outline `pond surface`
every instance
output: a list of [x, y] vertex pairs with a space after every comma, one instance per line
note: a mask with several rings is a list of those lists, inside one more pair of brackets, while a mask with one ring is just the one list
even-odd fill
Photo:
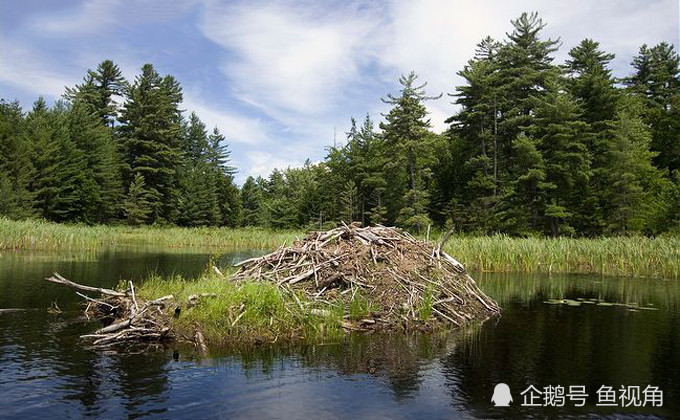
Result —
[[[97, 327], [78, 320], [78, 298], [68, 289], [41, 280], [55, 270], [77, 282], [113, 288], [120, 279], [142, 280], [151, 273], [180, 274], [191, 279], [205, 270], [210, 260], [222, 266], [250, 256], [252, 252], [234, 253], [194, 250], [162, 250], [150, 248], [115, 248], [92, 253], [0, 253], [0, 308], [26, 309], [21, 311], [0, 311], [0, 418], [91, 417], [224, 418], [439, 418], [584, 417], [678, 418], [680, 411], [680, 285], [673, 281], [553, 275], [549, 276], [474, 274], [483, 289], [502, 304], [503, 316], [476, 328], [444, 334], [428, 335], [383, 334], [370, 336], [352, 335], [339, 342], [310, 344], [291, 348], [262, 348], [248, 353], [215, 355], [210, 359], [199, 360], [190, 349], [171, 349], [144, 354], [104, 354], [82, 349], [77, 337]], [[549, 386], [583, 386], [588, 396], [583, 407], [575, 407], [575, 401], [567, 398], [563, 407], [525, 406], [521, 393], [531, 385], [542, 391]], [[621, 388], [640, 387], [640, 401], [648, 384], [663, 392], [661, 406], [651, 406], [652, 392], [646, 406], [624, 405], [636, 399], [619, 400]], [[491, 400], [496, 383], [507, 383], [514, 399], [509, 407], [495, 407]], [[596, 406], [602, 385], [614, 389], [616, 406]], [[56, 299], [64, 314], [53, 315], [44, 310]]]

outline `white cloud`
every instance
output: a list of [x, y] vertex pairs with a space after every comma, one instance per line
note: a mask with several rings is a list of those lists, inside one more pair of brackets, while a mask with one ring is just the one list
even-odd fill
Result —
[[318, 114], [332, 108], [333, 101], [342, 85], [359, 77], [357, 57], [353, 57], [356, 48], [373, 25], [355, 16], [347, 16], [340, 12], [292, 3], [253, 4], [248, 2], [239, 5], [210, 4], [206, 10], [204, 32], [207, 37], [229, 51], [229, 58], [224, 60], [223, 71], [235, 85], [234, 94], [246, 101], [262, 108], [267, 112], [293, 111], [297, 113]]
[[246, 159], [248, 163], [247, 170], [243, 172], [244, 179], [249, 176], [257, 177], [258, 176], [262, 176], [266, 178], [275, 168], [280, 169], [285, 169], [291, 167], [297, 167], [302, 166], [303, 162], [292, 161], [281, 157], [283, 155], [254, 150], [246, 153]]
[[[618, 55], [615, 72], [621, 76], [629, 74], [628, 63], [643, 42], [654, 44], [664, 40], [675, 40], [677, 33], [678, 2], [667, 0], [651, 2], [631, 2], [626, 5], [617, 0], [602, 0], [595, 2], [588, 0], [575, 0], [566, 7], [562, 1], [523, 0], [510, 2], [503, 0], [480, 1], [476, 0], [451, 1], [447, 0], [423, 0], [418, 2], [392, 1], [386, 22], [377, 33], [371, 52], [382, 66], [382, 78], [396, 80], [399, 74], [415, 70], [423, 81], [428, 81], [427, 91], [431, 94], [452, 93], [463, 80], [455, 74], [473, 56], [476, 43], [488, 35], [502, 41], [512, 29], [510, 21], [524, 12], [538, 11], [547, 25], [542, 37], [561, 38], [564, 44], [557, 57], [559, 62], [566, 57], [568, 51], [586, 37], [600, 41], [604, 49]], [[450, 98], [445, 95], [442, 99], [427, 103], [435, 130], [440, 131], [447, 128], [443, 121], [455, 111]]]
[[265, 124], [259, 119], [248, 118], [222, 109], [217, 105], [212, 105], [204, 104], [194, 99], [190, 98], [185, 95], [182, 107], [189, 112], [195, 112], [206, 125], [210, 132], [216, 126], [230, 144], [234, 142], [252, 145], [256, 145], [269, 142], [270, 140]]
[[[145, 22], [171, 21], [190, 11], [198, 13], [200, 22], [182, 21], [186, 25], [197, 25], [202, 34], [220, 48], [218, 61], [228, 87], [208, 99], [191, 90], [193, 82], [190, 75], [180, 77], [185, 89], [185, 108], [196, 111], [209, 128], [217, 125], [230, 142], [237, 145], [242, 175], [266, 175], [274, 167], [300, 166], [306, 157], [320, 158], [324, 147], [332, 144], [334, 126], [340, 144], [352, 114], [360, 121], [367, 110], [375, 120], [390, 108], [379, 100], [388, 93], [398, 93], [397, 77], [414, 69], [427, 84], [427, 94], [451, 93], [462, 81], [456, 74], [474, 54], [475, 45], [488, 34], [501, 41], [511, 29], [510, 21], [525, 11], [538, 11], [548, 25], [543, 36], [561, 37], [564, 44], [556, 59], [559, 63], [584, 36], [600, 41], [604, 50], [618, 54], [613, 64], [617, 77], [630, 73], [629, 62], [642, 43], [655, 44], [663, 40], [678, 42], [678, 3], [673, 0], [630, 1], [610, 0], [575, 0], [570, 2], [535, 0], [480, 0], [362, 1], [314, 2], [310, 0], [264, 2], [260, 1], [229, 2], [214, 0], [150, 1], [87, 0], [56, 13], [31, 12], [25, 26], [9, 33], [2, 39], [0, 81], [32, 92], [59, 97], [65, 86], [79, 83], [86, 69], [101, 60], [101, 45], [106, 45], [106, 55], [120, 65], [128, 78], [136, 73], [155, 48], [172, 49], [173, 45], [154, 45], [141, 38], [133, 48], [118, 41], [116, 30]], [[447, 95], [427, 104], [435, 131], [445, 130], [444, 120], [456, 111]], [[59, 39], [59, 53], [51, 48], [53, 38]], [[91, 47], [83, 39], [96, 39]], [[217, 101], [220, 96], [228, 98], [223, 104]]]
[[62, 13], [36, 14], [29, 25], [31, 30], [46, 36], [80, 36], [108, 32], [111, 28], [153, 21], [166, 21], [179, 17], [192, 5], [199, 3], [199, 0], [175, 0], [171, 1], [159, 0], [88, 0], [82, 2], [73, 10]]
[[30, 48], [16, 43], [4, 43], [0, 51], [0, 81], [40, 95], [44, 95], [53, 98], [59, 98], [64, 92], [65, 87], [76, 83], [80, 79], [67, 75], [61, 71], [57, 72], [49, 70], [51, 67], [46, 60]]

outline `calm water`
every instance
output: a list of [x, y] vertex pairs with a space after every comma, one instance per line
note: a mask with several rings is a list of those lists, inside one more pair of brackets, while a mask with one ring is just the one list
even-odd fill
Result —
[[[0, 313], [0, 418], [82, 417], [235, 418], [471, 418], [597, 416], [643, 418], [680, 418], [680, 287], [677, 282], [639, 279], [633, 280], [578, 276], [475, 275], [484, 289], [501, 303], [504, 310], [502, 318], [461, 332], [426, 336], [391, 334], [370, 336], [352, 335], [339, 342], [313, 344], [291, 348], [267, 348], [243, 354], [223, 354], [200, 360], [188, 349], [181, 348], [136, 355], [103, 354], [81, 349], [77, 336], [98, 327], [79, 321], [77, 300], [72, 292], [41, 280], [55, 270], [77, 282], [112, 287], [122, 278], [139, 281], [153, 272], [194, 277], [204, 271], [210, 259], [224, 265], [251, 255], [192, 251], [171, 251], [134, 248], [78, 254], [0, 253], [0, 308], [20, 308], [26, 311]], [[597, 390], [603, 385], [614, 387], [657, 385], [663, 393], [663, 407], [597, 407]], [[585, 407], [577, 408], [567, 399], [565, 408], [522, 407], [522, 393], [530, 384], [541, 390], [547, 386], [584, 385], [589, 396]], [[543, 303], [550, 298], [595, 299], [652, 308], [648, 310], [590, 304], [572, 306]], [[498, 382], [508, 383], [514, 400], [510, 407], [496, 407], [489, 401]], [[61, 315], [49, 315], [45, 310], [54, 299], [65, 312]]]

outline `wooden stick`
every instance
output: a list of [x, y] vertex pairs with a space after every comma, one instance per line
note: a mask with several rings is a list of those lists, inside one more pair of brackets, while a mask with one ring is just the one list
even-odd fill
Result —
[[102, 305], [108, 306], [112, 309], [118, 308], [118, 306], [115, 306], [110, 304], [106, 302], [95, 299], [76, 291], [75, 293], [85, 299], [92, 302]]
[[61, 284], [80, 290], [91, 292], [97, 292], [106, 295], [114, 296], [119, 297], [125, 297], [127, 294], [120, 292], [114, 290], [96, 287], [87, 286], [76, 283], [66, 279], [58, 273], [54, 271], [53, 276], [45, 279], [46, 280], [54, 283]]
[[129, 281], [129, 283], [131, 294], [132, 300], [134, 304], [135, 308], [135, 312], [139, 311], [139, 307], [135, 296], [134, 287], [132, 281]]

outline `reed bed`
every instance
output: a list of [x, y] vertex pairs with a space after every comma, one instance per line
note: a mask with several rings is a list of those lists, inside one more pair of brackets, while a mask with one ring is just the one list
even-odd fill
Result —
[[298, 231], [274, 231], [262, 228], [211, 228], [205, 227], [195, 228], [146, 226], [134, 227], [117, 225], [109, 226], [92, 226], [77, 224], [67, 225], [38, 220], [17, 221], [0, 217], [0, 250], [18, 249], [39, 250], [95, 250], [107, 245], [157, 245], [169, 247], [184, 247], [188, 246], [207, 247], [219, 247], [237, 250], [244, 249], [268, 249], [277, 247], [286, 242], [290, 243], [297, 236], [303, 235]]
[[503, 235], [482, 237], [459, 237], [451, 239], [445, 248], [447, 252], [466, 265], [467, 270], [497, 272], [552, 273], [569, 273], [596, 274], [608, 276], [649, 277], [676, 279], [680, 278], [680, 237], [662, 237], [652, 238], [636, 236], [630, 237], [607, 237], [591, 239], [583, 238], [514, 238]]
[[[674, 279], [680, 278], [680, 236], [668, 236], [652, 238], [637, 236], [628, 237], [578, 238], [515, 238], [503, 235], [479, 237], [454, 237], [447, 244], [445, 251], [463, 263], [467, 269], [476, 271], [542, 273], [573, 273], [636, 277], [652, 277]], [[168, 247], [218, 247], [231, 250], [256, 249], [274, 249], [284, 243], [290, 244], [296, 237], [305, 237], [302, 231], [281, 231], [262, 228], [203, 228], [64, 225], [40, 220], [15, 221], [0, 217], [0, 250], [22, 249], [39, 250], [95, 250], [108, 245], [158, 245]]]

